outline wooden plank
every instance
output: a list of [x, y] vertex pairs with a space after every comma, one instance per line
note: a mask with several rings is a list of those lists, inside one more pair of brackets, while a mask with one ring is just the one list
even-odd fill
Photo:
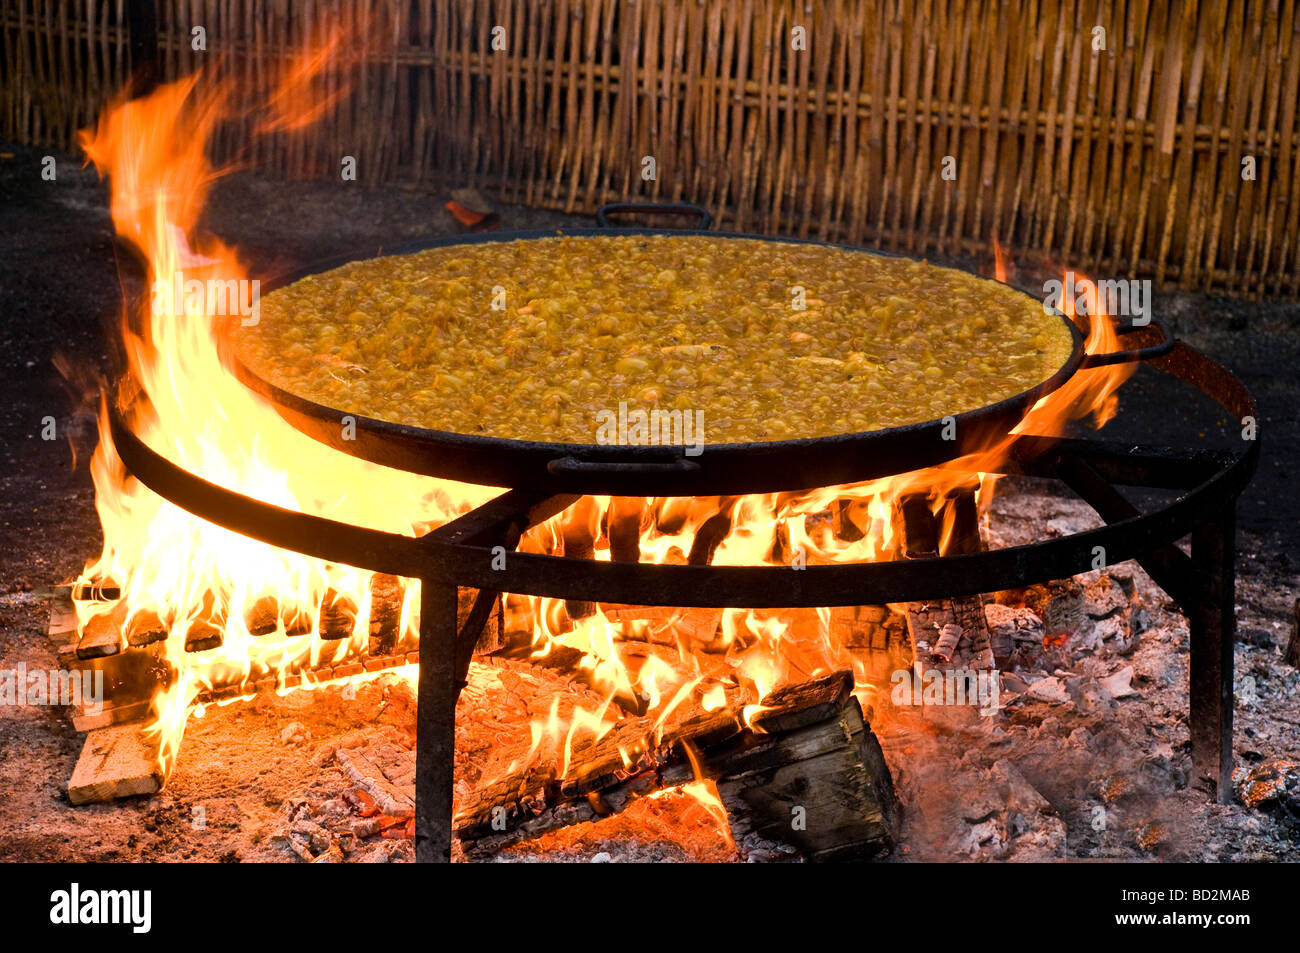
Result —
[[164, 780], [157, 744], [143, 736], [141, 722], [95, 729], [88, 734], [80, 756], [69, 781], [67, 791], [70, 802], [75, 805], [106, 802], [124, 797], [153, 794], [160, 790]]
[[[739, 713], [728, 710], [698, 714], [660, 734], [650, 719], [628, 719], [586, 749], [572, 751], [573, 762], [566, 777], [557, 779], [553, 765], [536, 765], [501, 779], [467, 799], [455, 820], [457, 835], [470, 855], [484, 855], [555, 829], [617, 813], [638, 798], [703, 777], [714, 779], [735, 833], [755, 831], [800, 848], [809, 859], [867, 858], [890, 848], [898, 826], [897, 806], [888, 770], [852, 693], [852, 677], [845, 671], [803, 684], [782, 688], [764, 698], [753, 728], [746, 727]], [[792, 813], [792, 806], [802, 809], [798, 819]]]
[[76, 657], [85, 660], [117, 655], [122, 650], [123, 642], [122, 623], [125, 617], [125, 605], [120, 603], [113, 610], [93, 617], [87, 622], [76, 648]]
[[143, 610], [131, 616], [126, 625], [126, 636], [127, 644], [133, 648], [139, 648], [167, 639], [169, 632], [169, 626], [153, 610]]

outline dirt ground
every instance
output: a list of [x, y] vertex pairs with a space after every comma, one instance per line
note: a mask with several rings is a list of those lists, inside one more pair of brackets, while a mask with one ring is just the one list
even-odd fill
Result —
[[[86, 461], [92, 445], [95, 379], [106, 370], [123, 287], [139, 289], [139, 270], [114, 241], [103, 186], [71, 156], [59, 155], [57, 182], [41, 181], [38, 150], [0, 144], [0, 354], [4, 363], [0, 417], [0, 669], [55, 666], [46, 631], [49, 607], [40, 589], [73, 577], [101, 545]], [[71, 808], [63, 791], [82, 743], [62, 709], [0, 706], [0, 860], [292, 860], [275, 836], [289, 799], [335, 797], [341, 776], [311, 764], [312, 746], [280, 744], [281, 730], [294, 719], [310, 726], [316, 745], [365, 721], [383, 701], [378, 687], [346, 700], [334, 690], [211, 708], [187, 730], [180, 764], [163, 794], [112, 805]], [[1300, 714], [1295, 673], [1278, 664], [1291, 629], [1300, 554], [1295, 464], [1300, 457], [1299, 386], [1300, 306], [1286, 302], [1243, 303], [1178, 292], [1156, 296], [1155, 312], [1171, 322], [1177, 335], [1216, 357], [1242, 378], [1260, 401], [1263, 454], [1258, 475], [1240, 503], [1237, 675], [1254, 678], [1253, 702], [1238, 701], [1235, 752], [1243, 769], [1275, 757], [1300, 757]], [[1200, 860], [1300, 859], [1293, 832], [1277, 816], [1236, 805], [1213, 806], [1186, 785], [1185, 660], [1175, 615], [1163, 609], [1150, 647], [1149, 676], [1135, 680], [1140, 697], [1117, 702], [1116, 727], [1144, 764], [1157, 749], [1161, 778], [1146, 789], [1158, 803], [1169, 833], [1135, 849], [1133, 811], [1111, 840], [1093, 828], [1087, 767], [1096, 752], [1084, 745], [1071, 770], [1053, 779], [1043, 753], [1061, 750], [1074, 731], [1070, 717], [1034, 708], [1018, 716], [1034, 737], [1022, 748], [981, 748], [970, 775], [1019, 784], [998, 761], [1007, 761], [1043, 795], [1064, 833], [1052, 856], [1140, 856]], [[387, 243], [462, 230], [443, 208], [445, 196], [317, 183], [283, 183], [240, 174], [220, 183], [206, 224], [238, 246], [260, 272]], [[1135, 441], [1173, 433], [1208, 442], [1234, 439], [1237, 423], [1221, 419], [1209, 433], [1195, 426], [1189, 402], [1145, 370], [1124, 387], [1120, 415], [1107, 434]], [[930, 805], [911, 814], [913, 847], [893, 858], [1004, 857], [976, 838], [972, 853], [953, 854], [958, 828], [938, 822], [922, 768], [905, 752], [886, 748], [905, 803]], [[583, 844], [555, 842], [553, 856], [575, 859], [735, 859], [710, 834], [690, 839], [690, 851], [673, 846], [667, 830], [651, 858], [606, 832], [594, 834]], [[528, 209], [503, 209], [502, 228], [539, 227], [587, 220]], [[1066, 500], [1035, 503], [1068, 519], [1085, 518]], [[43, 442], [38, 434], [47, 415], [56, 418], [62, 440]], [[1159, 727], [1139, 746], [1139, 726], [1148, 721]], [[74, 372], [72, 386], [55, 367], [56, 357]], [[1014, 513], [1004, 511], [1005, 532], [1014, 539]]]

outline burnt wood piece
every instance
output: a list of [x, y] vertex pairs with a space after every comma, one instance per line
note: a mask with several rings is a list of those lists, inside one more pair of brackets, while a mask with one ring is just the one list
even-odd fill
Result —
[[832, 507], [832, 531], [837, 539], [850, 543], [859, 541], [866, 536], [862, 526], [868, 525], [870, 520], [867, 501], [848, 499], [838, 499]]
[[[685, 635], [699, 647], [715, 641], [724, 611], [720, 609], [630, 605], [618, 603], [599, 603], [601, 611], [612, 622], [619, 623], [622, 628], [618, 641], [645, 641], [666, 646], [676, 646], [680, 635]], [[648, 624], [635, 632], [631, 622], [643, 621]]]
[[[792, 843], [810, 862], [867, 859], [889, 852], [897, 835], [899, 815], [892, 781], [879, 744], [866, 724], [856, 698], [851, 697], [836, 717], [783, 734], [737, 738], [709, 757], [705, 770], [718, 771], [717, 790], [727, 812], [733, 837], [739, 840], [752, 831], [770, 840]], [[806, 828], [800, 831], [795, 821], [801, 820]]]
[[71, 598], [75, 601], [118, 601], [122, 595], [120, 586], [113, 580], [97, 580], [95, 581], [71, 585]]
[[500, 593], [487, 593], [488, 603], [479, 610], [480, 618], [473, 617], [474, 609], [483, 590], [462, 587], [458, 592], [458, 631], [470, 636], [470, 629], [476, 629], [471, 656], [489, 654], [502, 648], [504, 644], [504, 611]]
[[59, 666], [66, 669], [77, 660], [76, 649], [79, 642], [78, 623], [74, 605], [69, 595], [65, 592], [56, 591], [51, 606], [50, 617], [47, 632], [54, 646]]
[[1027, 587], [1023, 592], [1023, 603], [1043, 620], [1045, 639], [1049, 642], [1061, 642], [1077, 631], [1084, 621], [1086, 612], [1086, 600], [1083, 587], [1072, 578], [1052, 581]]
[[924, 558], [937, 556], [939, 547], [939, 526], [933, 514], [928, 496], [921, 494], [904, 494], [897, 500], [895, 518], [902, 521], [904, 544], [904, 556], [908, 558]]
[[320, 638], [329, 641], [335, 641], [348, 638], [352, 635], [358, 611], [357, 603], [348, 595], [330, 587], [322, 598], [319, 609], [319, 623], [318, 627]]
[[260, 596], [246, 611], [244, 617], [245, 626], [250, 634], [255, 637], [260, 637], [274, 633], [279, 628], [280, 620], [280, 610], [278, 599], [273, 595]]
[[[561, 519], [562, 555], [568, 558], [589, 560], [594, 558], [594, 541], [590, 527], [593, 503], [589, 497], [583, 497], [565, 512]], [[565, 607], [570, 619], [575, 621], [593, 615], [595, 610], [594, 602], [579, 600], [565, 600]]]
[[124, 603], [119, 603], [110, 611], [93, 616], [86, 624], [76, 647], [76, 655], [78, 659], [86, 660], [113, 656], [122, 651], [123, 643], [122, 625], [125, 619], [126, 607]]
[[[83, 692], [79, 701], [71, 709], [71, 720], [75, 731], [82, 732], [143, 718], [148, 715], [154, 693], [168, 682], [172, 672], [163, 657], [161, 644], [103, 657], [80, 659], [75, 652], [79, 643], [76, 614], [69, 591], [56, 592], [48, 632], [55, 646], [59, 666], [77, 678], [102, 679], [103, 698], [98, 702]], [[79, 700], [73, 697], [66, 700], [75, 703]]]
[[[702, 712], [657, 735], [650, 719], [626, 720], [595, 743], [573, 752], [573, 764], [566, 778], [555, 778], [553, 765], [540, 765], [503, 778], [467, 799], [454, 823], [466, 852], [478, 857], [558, 828], [619, 812], [637, 798], [696, 779], [692, 756], [702, 776], [713, 779], [728, 811], [733, 833], [755, 832], [797, 846], [810, 860], [873, 856], [891, 847], [897, 826], [897, 807], [890, 778], [878, 745], [864, 723], [848, 673], [840, 672], [805, 684], [779, 689], [765, 697], [751, 729], [737, 711]], [[803, 808], [798, 818], [792, 812], [792, 806]]]
[[698, 528], [687, 557], [687, 565], [711, 565], [714, 554], [718, 547], [731, 531], [732, 525], [732, 514], [737, 498], [733, 496], [719, 497], [718, 504], [719, 508], [718, 512], [706, 519]]
[[220, 647], [223, 643], [223, 630], [216, 619], [197, 618], [191, 621], [187, 627], [184, 644], [185, 652], [192, 653], [206, 651]]
[[640, 562], [640, 549], [639, 545], [642, 521], [645, 509], [645, 501], [638, 498], [618, 497], [611, 497], [606, 514], [607, 528], [606, 528], [612, 560], [620, 562]]
[[369, 656], [389, 655], [394, 651], [401, 634], [401, 618], [403, 602], [403, 589], [399, 578], [390, 574], [376, 573], [371, 578], [369, 586]]
[[[933, 663], [956, 664], [979, 669], [994, 669], [1001, 660], [995, 657], [981, 594], [909, 604], [906, 609], [907, 626], [917, 658], [927, 665], [925, 646]], [[933, 512], [928, 498], [918, 494], [902, 496], [896, 516], [903, 521], [905, 558], [922, 558], [974, 553], [981, 550], [974, 486], [955, 489], [945, 497], [938, 518]]]
[[169, 627], [155, 611], [146, 609], [138, 612], [131, 616], [126, 625], [126, 638], [128, 645], [134, 648], [140, 648], [167, 639], [169, 632]]

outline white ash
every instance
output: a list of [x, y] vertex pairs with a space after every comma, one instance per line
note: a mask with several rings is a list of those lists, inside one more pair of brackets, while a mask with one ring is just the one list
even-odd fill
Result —
[[[1031, 610], [1015, 605], [987, 607], [990, 630], [1015, 641], [1012, 663], [1002, 669], [1000, 710], [991, 717], [948, 711], [927, 714], [920, 724], [882, 725], [882, 740], [904, 810], [903, 846], [893, 860], [1105, 858], [1213, 861], [1300, 860], [1300, 835], [1289, 817], [1300, 816], [1300, 767], [1290, 770], [1300, 723], [1300, 674], [1280, 661], [1295, 576], [1283, 580], [1273, 570], [1239, 574], [1236, 667], [1235, 747], [1237, 800], [1221, 806], [1189, 783], [1187, 622], [1174, 604], [1134, 562], [1075, 576], [1083, 596], [1081, 612], [1059, 645], [1044, 644], [1042, 621]], [[1078, 499], [1054, 494], [1040, 481], [1017, 480], [1000, 487], [986, 525], [986, 540], [995, 548], [1026, 543], [1057, 533], [1071, 533], [1101, 525], [1095, 513]], [[1029, 810], [1015, 808], [1002, 794], [1014, 788]]]

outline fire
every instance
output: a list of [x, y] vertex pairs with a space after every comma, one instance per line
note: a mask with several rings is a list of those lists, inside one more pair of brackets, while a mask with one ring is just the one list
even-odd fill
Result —
[[[142, 256], [151, 293], [136, 312], [123, 314], [122, 331], [132, 384], [140, 389], [129, 424], [155, 450], [211, 482], [278, 505], [411, 536], [488, 499], [499, 491], [419, 478], [331, 452], [291, 428], [268, 404], [238, 383], [221, 359], [217, 330], [229, 314], [211, 312], [210, 294], [171, 294], [172, 288], [244, 288], [253, 280], [233, 249], [201, 232], [198, 218], [218, 174], [205, 157], [205, 143], [229, 111], [230, 91], [222, 84], [207, 86], [196, 76], [108, 108], [94, 133], [82, 134], [81, 145], [100, 173], [111, 181], [111, 210], [116, 229]], [[164, 653], [176, 676], [155, 703], [165, 762], [174, 756], [191, 699], [204, 688], [250, 684], [268, 675], [287, 676], [366, 653], [369, 630], [368, 572], [278, 550], [207, 523], [163, 500], [124, 474], [101, 413], [100, 442], [91, 464], [105, 544], [100, 558], [87, 567], [82, 578], [117, 580], [129, 611], [124, 625], [152, 612], [169, 628]], [[350, 637], [328, 642], [316, 637], [326, 594], [358, 607]], [[274, 600], [279, 619], [275, 633], [254, 637], [247, 629], [247, 614], [262, 599]], [[223, 637], [220, 647], [204, 652], [185, 652], [185, 633], [196, 623], [213, 624]], [[402, 636], [413, 645], [417, 624], [411, 583], [403, 581]], [[286, 90], [306, 83], [301, 63], [294, 63]], [[283, 123], [283, 91], [272, 100]], [[103, 606], [83, 604], [81, 611], [87, 617]]]
[[[234, 113], [232, 87], [196, 76], [112, 105], [80, 142], [101, 175], [111, 181], [114, 228], [140, 253], [152, 294], [121, 317], [130, 386], [138, 391], [128, 424], [152, 448], [210, 482], [276, 505], [396, 533], [419, 534], [489, 499], [501, 490], [419, 477], [359, 461], [307, 439], [237, 380], [223, 360], [218, 330], [227, 319], [206, 289], [241, 292], [256, 280], [234, 249], [201, 230], [200, 216], [219, 171], [206, 158], [205, 145], [218, 125]], [[323, 663], [364, 657], [368, 651], [372, 573], [269, 547], [196, 518], [152, 493], [125, 473], [101, 413], [100, 442], [91, 464], [105, 547], [83, 572], [83, 580], [115, 580], [122, 588], [126, 627], [151, 612], [168, 630], [162, 652], [173, 675], [153, 704], [164, 766], [169, 768], [201, 691], [219, 687], [247, 688], [271, 676], [283, 690], [314, 684], [310, 673]], [[573, 762], [575, 748], [604, 736], [625, 710], [645, 711], [659, 730], [696, 708], [714, 711], [728, 704], [751, 718], [773, 688], [841, 669], [853, 670], [864, 703], [875, 693], [858, 659], [833, 636], [827, 609], [793, 615], [777, 610], [682, 610], [634, 620], [602, 604], [575, 618], [562, 599], [509, 597], [510, 619], [530, 635], [535, 657], [576, 649], [581, 652], [580, 674], [605, 697], [602, 706], [561, 715], [558, 703], [532, 725], [531, 759], [555, 758], [562, 774]], [[951, 531], [947, 493], [974, 486], [984, 507], [1014, 435], [945, 465], [849, 486], [718, 499], [585, 500], [526, 534], [521, 549], [555, 554], [584, 543], [595, 560], [611, 560], [611, 526], [631, 525], [644, 563], [684, 563], [702, 548], [719, 565], [808, 565], [898, 558], [902, 547], [895, 507], [904, 495], [922, 494]], [[1101, 424], [1114, 412], [1114, 392], [1133, 368], [1124, 365], [1080, 372], [1032, 408], [1015, 433], [1058, 435], [1067, 421], [1092, 413]], [[264, 132], [298, 129], [326, 114], [334, 100], [310, 96], [315, 77], [336, 64], [337, 38], [293, 60], [278, 87], [266, 92]], [[418, 636], [418, 583], [401, 580], [400, 646], [412, 649]], [[349, 606], [348, 636], [329, 642], [318, 637], [324, 609]], [[1091, 353], [1115, 348], [1115, 336], [1105, 315], [1092, 314], [1087, 344]], [[848, 502], [858, 534], [851, 539], [835, 532], [824, 514]], [[199, 626], [221, 635], [216, 648], [186, 652], [186, 633]], [[689, 792], [715, 816], [723, 810], [710, 781], [696, 780]], [[256, 608], [271, 606], [275, 631], [254, 636], [247, 621]], [[82, 625], [106, 605], [82, 603]], [[997, 246], [999, 277], [1005, 277], [1006, 260]]]

